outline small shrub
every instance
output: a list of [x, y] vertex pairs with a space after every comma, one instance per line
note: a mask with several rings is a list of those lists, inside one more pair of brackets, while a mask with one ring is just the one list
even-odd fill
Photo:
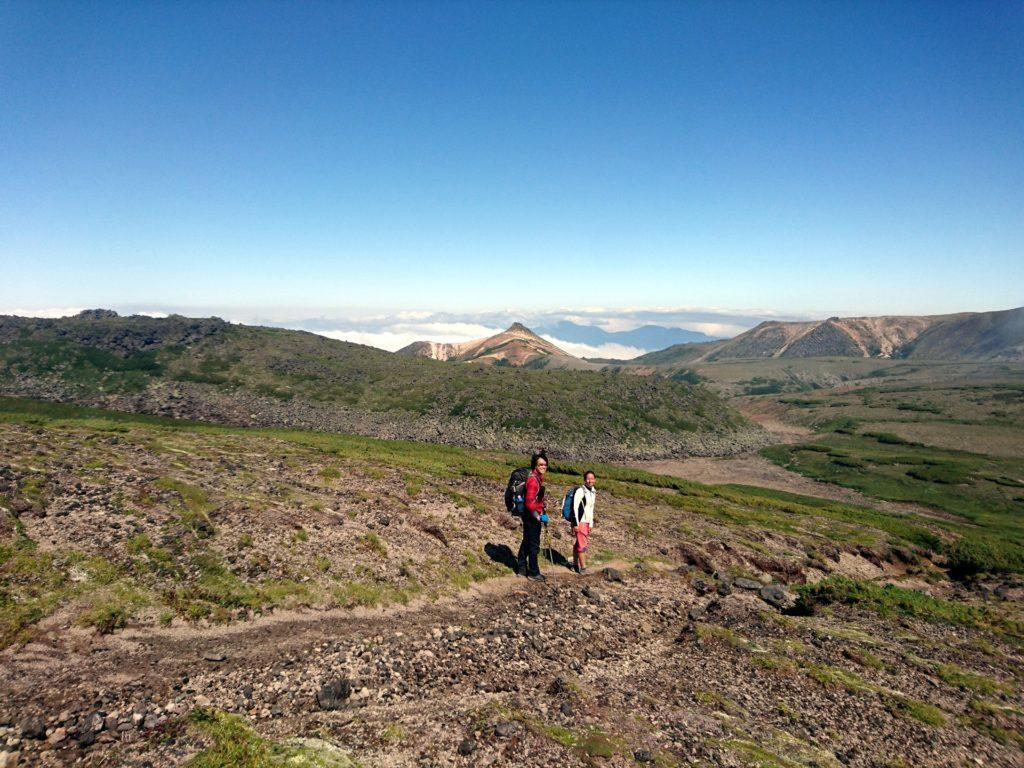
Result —
[[837, 456], [833, 455], [830, 459], [832, 464], [843, 467], [859, 469], [865, 467], [865, 463], [858, 458], [846, 456]]
[[1017, 573], [1024, 572], [1024, 552], [1021, 547], [1013, 542], [977, 534], [969, 534], [953, 542], [945, 544], [942, 548], [947, 560], [947, 566], [954, 577], [962, 579], [985, 573]]
[[962, 484], [971, 482], [970, 472], [959, 466], [951, 464], [932, 464], [913, 468], [907, 471], [907, 475], [918, 480], [943, 484]]
[[380, 734], [380, 740], [384, 743], [390, 745], [397, 745], [409, 738], [407, 732], [400, 724], [392, 724], [385, 727]]
[[937, 707], [909, 697], [893, 693], [883, 692], [881, 698], [886, 707], [895, 715], [920, 722], [935, 727], [943, 727], [947, 721], [945, 714]]
[[993, 694], [1000, 690], [1001, 686], [996, 680], [986, 676], [971, 672], [953, 664], [941, 664], [936, 667], [935, 671], [939, 678], [948, 684], [964, 690], [986, 695]]
[[100, 595], [96, 602], [79, 617], [79, 623], [84, 626], [93, 627], [101, 634], [109, 634], [118, 629], [123, 629], [135, 615], [138, 609], [147, 603], [146, 598], [136, 590], [121, 586], [109, 593]]
[[921, 444], [909, 441], [895, 434], [883, 432], [866, 432], [862, 435], [875, 439], [880, 443], [892, 445], [919, 445]]
[[361, 537], [361, 541], [367, 549], [381, 557], [387, 558], [387, 547], [384, 541], [380, 539], [377, 535], [371, 532]]
[[327, 466], [319, 470], [318, 475], [323, 479], [327, 481], [331, 481], [341, 478], [341, 472], [337, 467], [331, 466]]
[[942, 413], [941, 409], [936, 406], [930, 404], [914, 403], [900, 403], [896, 405], [897, 410], [938, 414]]

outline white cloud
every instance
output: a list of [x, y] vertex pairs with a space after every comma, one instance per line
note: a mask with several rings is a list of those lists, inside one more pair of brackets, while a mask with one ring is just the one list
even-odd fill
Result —
[[584, 358], [631, 359], [643, 354], [648, 351], [640, 348], [612, 343], [597, 346], [564, 341], [551, 336], [542, 337], [554, 344], [564, 351], [574, 356]]
[[6, 310], [0, 310], [0, 314], [26, 317], [47, 318], [56, 318], [72, 316], [77, 314], [85, 309], [84, 307], [63, 307], [59, 308], [39, 308], [35, 309], [17, 308]]
[[318, 330], [314, 332], [327, 337], [372, 346], [390, 351], [395, 351], [415, 341], [429, 341], [445, 343], [459, 343], [488, 337], [497, 333], [503, 329], [470, 323], [436, 323], [395, 323], [379, 329], [361, 327]]
[[421, 339], [438, 342], [453, 343], [474, 340], [487, 337], [501, 332], [504, 328], [489, 326], [475, 323], [459, 322], [430, 322], [432, 323], [395, 324], [392, 328], [429, 334]]
[[418, 334], [409, 332], [401, 333], [385, 331], [376, 332], [353, 330], [337, 330], [315, 331], [319, 335], [334, 339], [370, 346], [390, 351], [395, 351], [415, 341], [425, 340]]
[[731, 337], [739, 334], [749, 329], [752, 326], [723, 323], [705, 322], [692, 322], [679, 325], [685, 329], [704, 333], [710, 336], [721, 337]]

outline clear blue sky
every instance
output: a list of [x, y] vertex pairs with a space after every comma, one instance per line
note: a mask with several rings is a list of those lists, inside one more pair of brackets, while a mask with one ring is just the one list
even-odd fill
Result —
[[1024, 3], [596, 3], [60, 3], [0, 3], [0, 311], [14, 307], [152, 305], [202, 307], [365, 307], [467, 310], [515, 307], [754, 307], [794, 313], [916, 313], [1005, 308], [1024, 304]]

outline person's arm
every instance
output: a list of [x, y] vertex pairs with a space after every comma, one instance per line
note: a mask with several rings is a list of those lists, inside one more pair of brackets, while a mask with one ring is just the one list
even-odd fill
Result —
[[525, 490], [524, 506], [526, 510], [532, 514], [536, 520], [539, 520], [541, 515], [544, 511], [544, 505], [542, 500], [538, 500], [538, 496], [540, 491], [540, 485], [535, 476], [531, 475], [527, 480]]
[[577, 488], [574, 494], [573, 501], [573, 513], [574, 517], [573, 524], [574, 528], [578, 526], [583, 517], [585, 509], [585, 495], [582, 488]]

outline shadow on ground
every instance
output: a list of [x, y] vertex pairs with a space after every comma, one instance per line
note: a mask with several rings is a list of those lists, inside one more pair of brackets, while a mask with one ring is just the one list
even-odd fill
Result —
[[[484, 547], [484, 553], [494, 562], [507, 568], [515, 573], [517, 563], [516, 555], [508, 545], [502, 544], [487, 543]], [[567, 568], [571, 568], [571, 562], [563, 555], [552, 547], [549, 547], [541, 550], [540, 554], [541, 566], [548, 565], [553, 565]]]

